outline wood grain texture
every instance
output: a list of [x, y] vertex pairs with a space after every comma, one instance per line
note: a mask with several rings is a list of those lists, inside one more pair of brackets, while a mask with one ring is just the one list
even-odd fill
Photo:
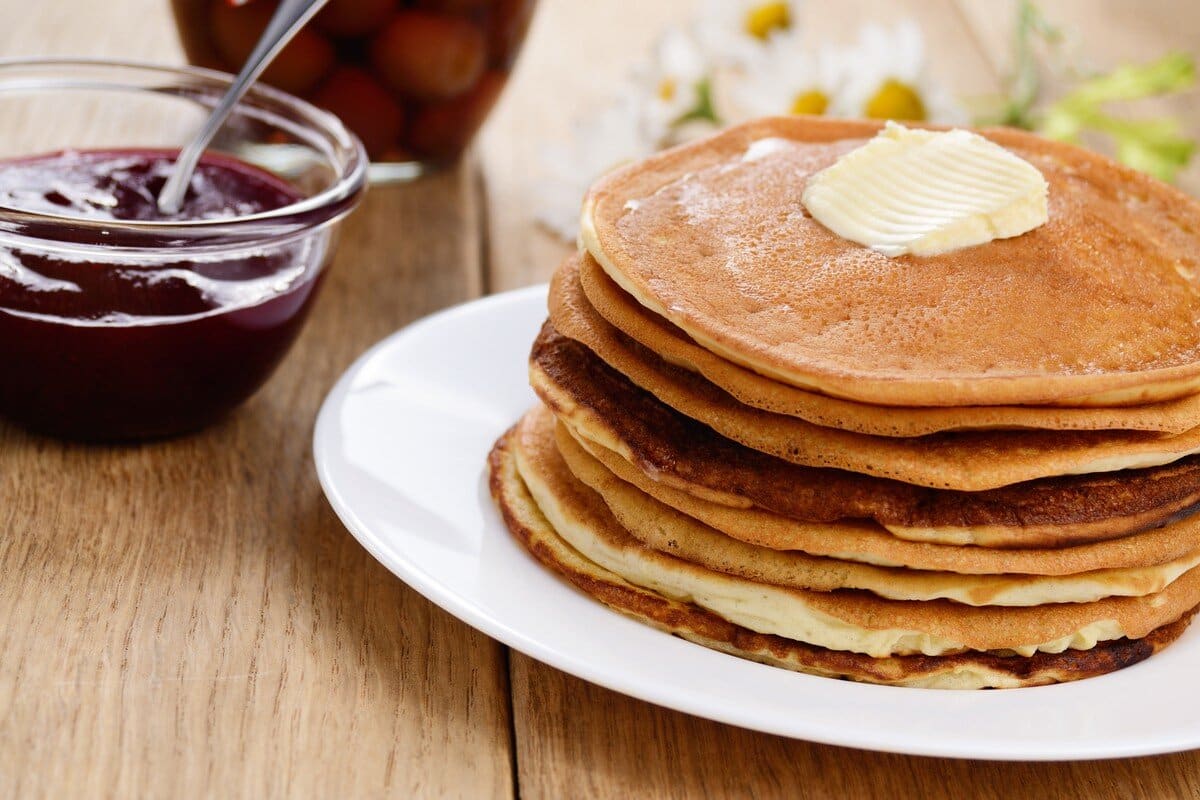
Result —
[[[320, 494], [310, 454], [312, 424], [320, 401], [343, 369], [370, 344], [411, 319], [478, 292], [477, 256], [469, 236], [434, 236], [435, 231], [472, 229], [471, 183], [465, 171], [444, 174], [420, 186], [376, 193], [349, 222], [343, 247], [300, 343], [268, 387], [232, 418], [207, 432], [175, 441], [123, 448], [71, 446], [1, 427], [0, 550], [0, 794], [7, 797], [172, 796], [509, 796], [511, 788], [507, 678], [502, 647], [436, 609], [385, 571], [346, 533]], [[409, 238], [381, 235], [402, 219]]]
[[[512, 675], [521, 796], [530, 800], [567, 797], [728, 798], [831, 800], [874, 798], [936, 800], [1011, 800], [1016, 797], [1043, 800], [1160, 800], [1198, 797], [1197, 756], [1189, 754], [1103, 762], [1009, 763], [911, 757], [830, 747], [756, 733], [696, 718], [637, 701], [575, 678], [514, 654]], [[971, 721], [963, 719], [964, 734]]]
[[[783, 739], [734, 728], [650, 705], [587, 683], [513, 652], [510, 656], [519, 787], [523, 798], [598, 797], [678, 798], [953, 798], [999, 800], [1022, 796], [1054, 800], [1083, 797], [1102, 800], [1200, 797], [1200, 753], [1093, 763], [1007, 764], [878, 754]], [[633, 57], [643, 52], [664, 17], [675, 20], [697, 4], [678, 0], [656, 4], [576, 4], [566, 0], [544, 0], [514, 84], [483, 141], [489, 208], [489, 286], [503, 289], [546, 279], [568, 247], [539, 229], [529, 211], [537, 206], [537, 185], [528, 177], [539, 172], [540, 131], [566, 132], [572, 114], [602, 99]], [[935, 69], [954, 78], [954, 88], [967, 95], [995, 91], [998, 73], [994, 54], [979, 42], [1008, 41], [1009, 3], [980, 0], [989, 16], [962, 9], [950, 0], [912, 0], [902, 3], [850, 0], [836, 4], [808, 4], [805, 20], [811, 38], [848, 38], [865, 19], [888, 21], [915, 15], [925, 28]], [[615, 35], [617, 21], [634, 14], [653, 18], [626, 36]], [[562, 35], [567, 28], [596, 32], [584, 42]], [[591, 55], [602, 43], [609, 58]], [[1087, 16], [1082, 1], [1075, 13]]]
[[[73, 446], [39, 438], [0, 423], [0, 746], [0, 797], [510, 797], [512, 793], [508, 683], [503, 648], [432, 606], [382, 568], [347, 534], [321, 495], [310, 454], [312, 425], [321, 400], [339, 374], [369, 345], [418, 316], [479, 294], [482, 287], [477, 171], [471, 163], [411, 187], [375, 191], [346, 224], [342, 246], [305, 333], [270, 384], [232, 418], [212, 429], [177, 441], [118, 448]], [[101, 53], [179, 61], [166, 0], [43, 4], [33, 14], [26, 3], [2, 0], [0, 53]]]

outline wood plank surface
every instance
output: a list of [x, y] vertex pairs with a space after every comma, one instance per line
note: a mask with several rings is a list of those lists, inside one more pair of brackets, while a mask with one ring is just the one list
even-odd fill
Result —
[[[1047, 798], [1148, 799], [1200, 797], [1200, 755], [1190, 754], [1096, 763], [1006, 764], [879, 754], [793, 741], [729, 727], [647, 704], [585, 682], [516, 653], [510, 653], [519, 787], [524, 798], [599, 797], [677, 798], [706, 797], [805, 798]], [[577, 4], [566, 0], [544, 0], [516, 77], [482, 144], [489, 209], [489, 287], [500, 290], [546, 279], [570, 248], [539, 229], [529, 211], [537, 206], [541, 143], [568, 132], [571, 116], [609, 94], [631, 59], [640, 56], [665, 21], [678, 20], [700, 4], [690, 2]], [[974, 9], [963, 9], [951, 0], [911, 0], [899, 3], [848, 0], [839, 4], [807, 3], [804, 21], [810, 38], [848, 39], [863, 21], [916, 17], [925, 29], [933, 67], [966, 96], [996, 91], [1000, 49], [1009, 43], [1012, 3], [978, 0]], [[1063, 22], [1087, 17], [1088, 2], [1078, 2]], [[637, 16], [638, 26], [618, 33], [623, 20]], [[563, 35], [566, 30], [589, 31], [583, 39]]]
[[[346, 225], [340, 252], [304, 335], [271, 383], [234, 417], [210, 430], [175, 441], [121, 448], [71, 446], [39, 438], [0, 424], [0, 719], [0, 798], [154, 797], [510, 797], [512, 792], [508, 682], [503, 648], [432, 606], [381, 567], [347, 534], [321, 495], [311, 459], [311, 431], [318, 405], [338, 375], [369, 345], [418, 316], [481, 293], [481, 214], [472, 164], [413, 186], [375, 191]], [[39, 4], [3, 0], [0, 54], [90, 53], [180, 61], [166, 0]]]
[[[523, 798], [606, 797], [623, 798], [754, 798], [758, 800], [857, 800], [861, 798], [936, 800], [1166, 800], [1200, 797], [1200, 783], [1194, 754], [1095, 762], [1011, 763], [912, 757], [825, 746], [756, 733], [685, 715], [625, 697], [514, 654], [512, 675], [521, 794]], [[967, 735], [971, 720], [962, 719], [962, 732]]]

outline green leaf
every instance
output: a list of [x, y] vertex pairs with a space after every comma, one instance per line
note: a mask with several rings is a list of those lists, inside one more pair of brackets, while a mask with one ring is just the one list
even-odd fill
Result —
[[1112, 138], [1118, 161], [1170, 182], [1188, 164], [1196, 149], [1196, 143], [1185, 135], [1178, 121], [1170, 118], [1132, 119], [1115, 116], [1104, 110], [1105, 103], [1134, 100], [1180, 92], [1193, 86], [1197, 77], [1194, 62], [1185, 54], [1173, 53], [1148, 64], [1121, 66], [1108, 73], [1086, 80], [1046, 110], [1037, 127], [1040, 133], [1054, 139], [1076, 142], [1089, 130]]
[[1163, 95], [1186, 90], [1194, 84], [1196, 75], [1195, 65], [1187, 53], [1170, 53], [1156, 61], [1139, 65], [1123, 65], [1106, 74], [1089, 79], [1061, 100], [1060, 104], [1087, 106], [1095, 106], [1105, 102], [1131, 100]]
[[716, 111], [712, 95], [712, 86], [711, 79], [706, 76], [698, 81], [695, 86], [697, 101], [696, 106], [679, 117], [672, 123], [672, 127], [677, 127], [690, 122], [705, 121], [720, 125], [721, 121]]
[[1182, 135], [1179, 124], [1173, 119], [1132, 120], [1118, 120], [1106, 119], [1094, 127], [1114, 137], [1118, 159], [1128, 165], [1166, 181], [1172, 181], [1180, 170], [1187, 166], [1195, 150], [1195, 142]]

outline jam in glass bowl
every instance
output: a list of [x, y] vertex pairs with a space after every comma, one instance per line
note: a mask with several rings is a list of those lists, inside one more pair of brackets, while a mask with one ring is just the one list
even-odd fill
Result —
[[[535, 0], [333, 0], [283, 49], [261, 79], [337, 114], [363, 141], [373, 162], [372, 180], [403, 180], [458, 158], [482, 124], [505, 85], [532, 16]], [[273, 13], [278, 0], [171, 0], [182, 44], [191, 63], [237, 73]]]
[[250, 396], [272, 374], [299, 332], [334, 249], [339, 223], [359, 201], [368, 165], [361, 144], [333, 116], [271, 88], [255, 88], [247, 95], [201, 162], [179, 214], [159, 215], [154, 202], [175, 156], [229, 84], [229, 76], [207, 70], [92, 61], [20, 60], [0, 63], [0, 309], [0, 415], [33, 430], [74, 439], [109, 441], [161, 437], [197, 429], [219, 418]]

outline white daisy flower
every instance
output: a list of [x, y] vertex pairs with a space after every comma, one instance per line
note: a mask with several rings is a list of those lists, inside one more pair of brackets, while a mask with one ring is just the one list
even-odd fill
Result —
[[852, 49], [853, 68], [850, 79], [832, 107], [830, 112], [840, 116], [963, 124], [968, 121], [968, 115], [950, 91], [933, 79], [929, 72], [923, 35], [918, 25], [910, 20], [889, 29], [873, 24], [865, 25]]
[[707, 0], [695, 25], [697, 39], [707, 52], [722, 64], [741, 65], [752, 59], [765, 43], [776, 36], [788, 34], [799, 25], [801, 3], [796, 0]]
[[801, 114], [825, 114], [841, 92], [846, 79], [847, 57], [833, 47], [823, 47], [814, 53], [804, 48], [796, 36], [778, 36], [772, 38], [762, 50], [731, 77], [728, 95], [733, 117], [737, 120], [774, 115]]
[[707, 84], [711, 79], [712, 69], [701, 48], [691, 34], [679, 28], [670, 28], [660, 38], [656, 44], [652, 61], [636, 70], [633, 77], [639, 91], [646, 99], [643, 124], [647, 135], [666, 144], [672, 138], [672, 129], [680, 120], [702, 108], [709, 101]]

